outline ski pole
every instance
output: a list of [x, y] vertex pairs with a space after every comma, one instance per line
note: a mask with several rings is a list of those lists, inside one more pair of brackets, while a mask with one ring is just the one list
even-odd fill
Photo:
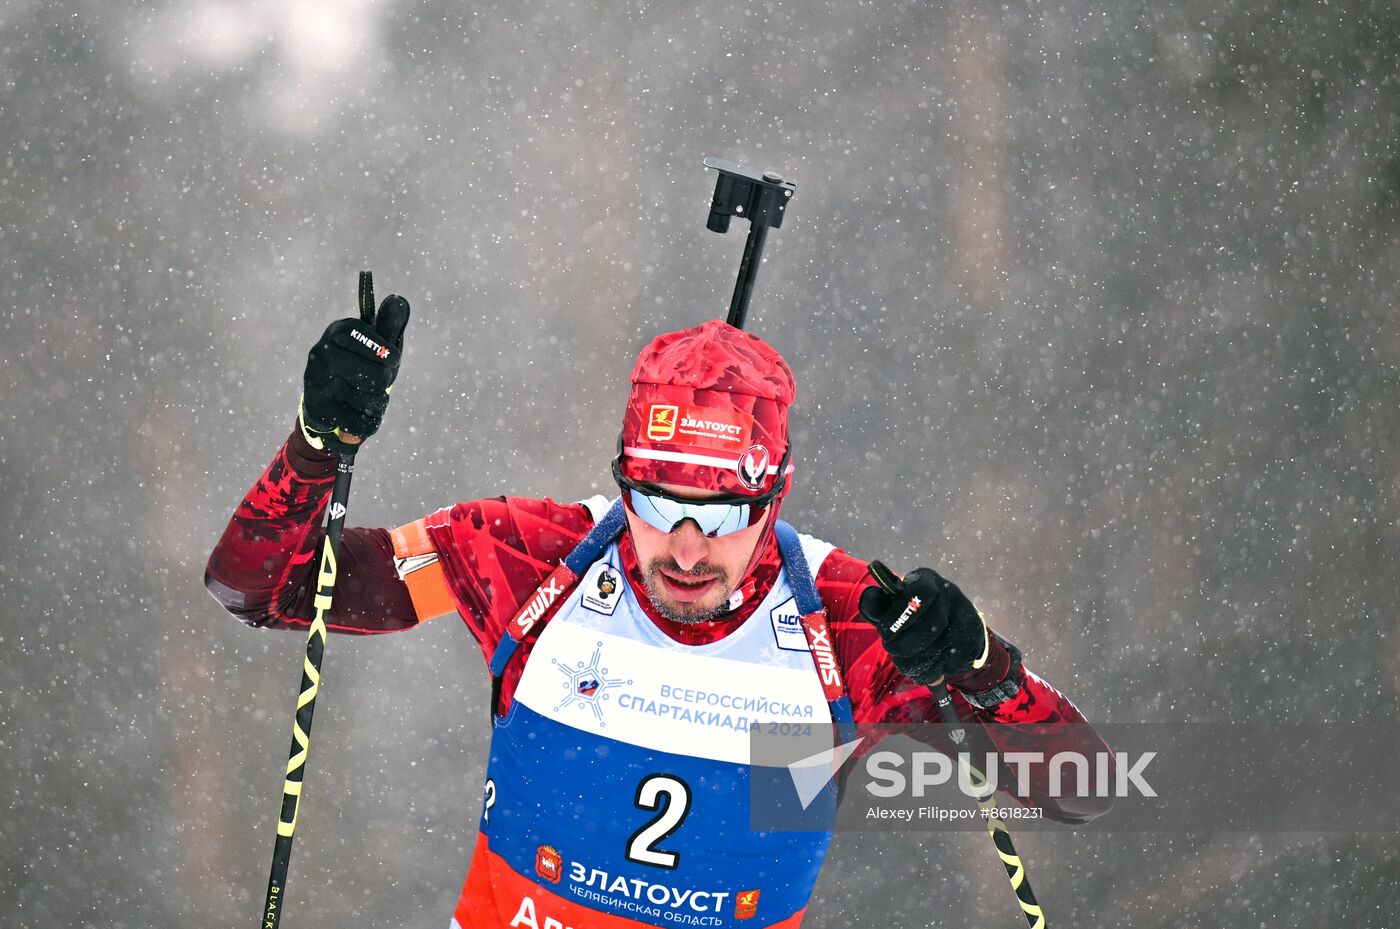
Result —
[[795, 192], [796, 182], [784, 179], [775, 172], [754, 173], [733, 162], [716, 158], [704, 158], [703, 165], [719, 172], [706, 228], [721, 234], [728, 231], [731, 217], [747, 218], [751, 224], [727, 318], [728, 324], [742, 329], [759, 266], [768, 228], [778, 228], [782, 224], [787, 203]]
[[[330, 504], [326, 535], [322, 545], [314, 602], [315, 613], [308, 634], [301, 684], [294, 717], [293, 739], [287, 764], [276, 840], [265, 902], [260, 918], [260, 929], [277, 929], [285, 903], [285, 891], [293, 840], [297, 823], [310, 735], [327, 633], [325, 619], [331, 608], [344, 522], [357, 445], [336, 440], [338, 459]], [[370, 324], [374, 322], [375, 307], [371, 271], [361, 271], [359, 277], [359, 311], [361, 319]]]
[[958, 748], [959, 763], [966, 767], [978, 803], [997, 852], [1004, 866], [1021, 909], [1031, 929], [1047, 929], [1046, 919], [1027, 878], [1025, 868], [1015, 848], [1006, 823], [1001, 814], [993, 791], [987, 790], [986, 775], [971, 762], [971, 756], [965, 749], [966, 730], [953, 705], [948, 686], [941, 679], [930, 687], [943, 721], [950, 728], [949, 736]]
[[[957, 713], [952, 701], [949, 684], [941, 677], [928, 686], [936, 702], [943, 723], [949, 727], [949, 738], [957, 748], [958, 763], [967, 769], [971, 785], [998, 855], [1004, 866], [1021, 909], [1031, 929], [1048, 929], [1048, 925], [1028, 880], [1025, 867], [1015, 848], [1007, 825], [999, 810], [994, 791], [988, 791], [986, 775], [972, 763], [966, 742], [966, 726]], [[887, 593], [901, 595], [900, 579], [881, 566], [881, 570], [872, 565], [870, 574]]]

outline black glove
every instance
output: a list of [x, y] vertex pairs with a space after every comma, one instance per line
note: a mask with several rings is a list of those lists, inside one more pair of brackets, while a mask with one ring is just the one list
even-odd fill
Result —
[[988, 633], [981, 615], [959, 588], [931, 569], [919, 568], [909, 573], [902, 581], [880, 562], [875, 560], [868, 568], [878, 585], [865, 589], [858, 600], [861, 616], [877, 628], [887, 651], [899, 671], [916, 683], [929, 685], [983, 666], [989, 655]]
[[398, 373], [403, 345], [403, 334], [411, 311], [408, 303], [402, 296], [390, 295], [381, 303], [376, 316], [370, 299], [368, 313], [363, 310], [360, 319], [342, 319], [331, 323], [309, 354], [304, 376], [301, 417], [304, 432], [315, 447], [322, 448], [326, 434], [347, 434], [363, 440], [379, 430], [389, 399], [389, 391]]

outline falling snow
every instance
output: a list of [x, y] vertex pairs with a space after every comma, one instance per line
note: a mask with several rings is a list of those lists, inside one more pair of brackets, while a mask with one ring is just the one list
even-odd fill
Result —
[[[413, 300], [404, 364], [383, 431], [360, 453], [350, 522], [394, 527], [454, 501], [509, 492], [571, 500], [605, 491], [632, 358], [648, 337], [725, 312], [742, 239], [706, 232], [710, 154], [781, 172], [799, 183], [787, 223], [771, 235], [749, 320], [796, 369], [794, 523], [861, 556], [939, 567], [1095, 722], [1355, 720], [1394, 715], [1400, 676], [1394, 585], [1400, 574], [1400, 8], [1388, 4], [848, 3], [459, 3], [446, 0], [14, 0], [0, 7], [0, 312], [8, 342], [0, 368], [0, 518], [10, 541], [0, 553], [0, 923], [20, 927], [252, 925], [265, 885], [301, 653], [299, 638], [242, 627], [203, 592], [202, 564], [235, 504], [293, 426], [304, 354], [331, 318], [353, 314], [357, 270]], [[445, 927], [473, 844], [485, 761], [488, 676], [464, 627], [444, 619], [412, 633], [330, 642], [287, 905], [294, 926]], [[1017, 838], [1054, 927], [1389, 927], [1400, 904], [1400, 844], [1391, 830], [1363, 835], [1032, 833]], [[838, 837], [806, 926], [1009, 926], [1020, 920], [985, 835], [852, 833]]]

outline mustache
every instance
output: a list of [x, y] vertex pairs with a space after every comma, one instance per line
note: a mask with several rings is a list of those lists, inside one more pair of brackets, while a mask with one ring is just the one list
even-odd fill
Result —
[[653, 572], [662, 569], [673, 575], [698, 579], [716, 577], [722, 578], [725, 573], [722, 569], [712, 565], [698, 564], [689, 569], [681, 569], [675, 559], [659, 558], [652, 561], [649, 566]]

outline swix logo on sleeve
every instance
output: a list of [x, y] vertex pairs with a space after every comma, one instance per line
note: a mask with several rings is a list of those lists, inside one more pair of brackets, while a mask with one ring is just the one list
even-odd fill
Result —
[[897, 633], [918, 610], [921, 606], [921, 599], [917, 597], [911, 597], [905, 609], [900, 616], [891, 626], [889, 630], [889, 634]]
[[649, 410], [646, 438], [653, 441], [668, 441], [674, 437], [679, 410], [676, 405], [664, 405], [652, 404]]

